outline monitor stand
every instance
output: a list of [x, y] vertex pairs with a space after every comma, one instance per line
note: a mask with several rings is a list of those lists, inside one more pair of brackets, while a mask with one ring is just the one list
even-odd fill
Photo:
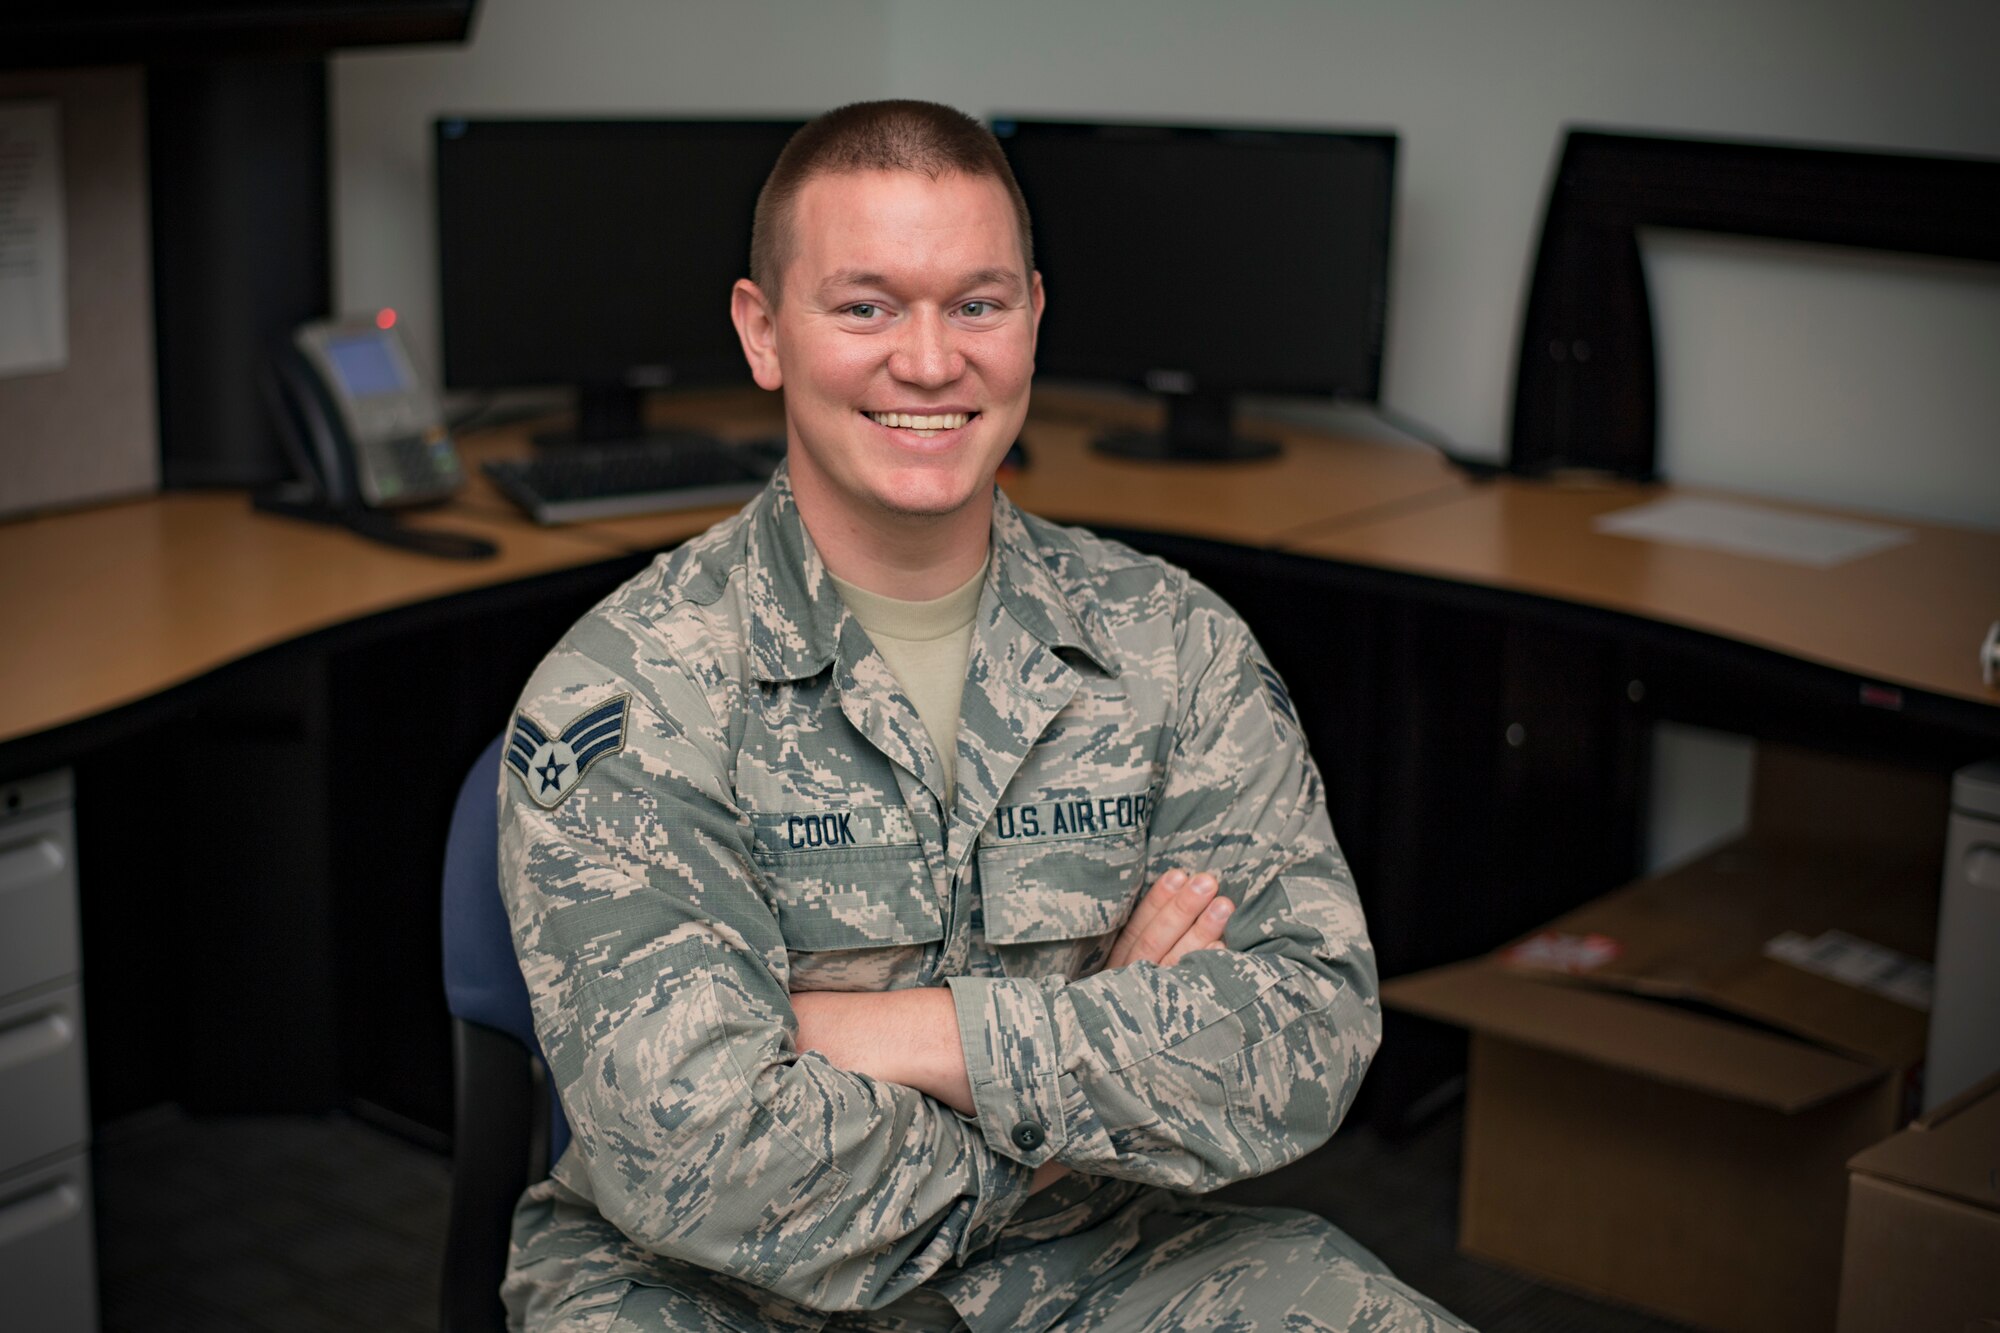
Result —
[[558, 449], [578, 445], [602, 446], [659, 443], [683, 443], [691, 439], [710, 439], [704, 433], [685, 429], [651, 430], [644, 424], [644, 403], [648, 390], [620, 383], [586, 382], [576, 385], [576, 423], [574, 429], [536, 432], [532, 439], [538, 448]]
[[1164, 431], [1118, 431], [1101, 436], [1091, 444], [1096, 451], [1123, 458], [1165, 462], [1236, 462], [1277, 456], [1282, 446], [1274, 439], [1238, 436], [1232, 432], [1234, 401], [1227, 392], [1164, 395], [1167, 417]]

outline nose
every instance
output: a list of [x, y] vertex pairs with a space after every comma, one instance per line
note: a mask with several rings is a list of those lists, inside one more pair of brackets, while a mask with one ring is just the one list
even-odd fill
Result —
[[959, 379], [965, 371], [965, 357], [957, 345], [955, 333], [941, 311], [932, 308], [920, 307], [910, 313], [890, 360], [889, 371], [900, 381], [922, 387], [942, 387]]

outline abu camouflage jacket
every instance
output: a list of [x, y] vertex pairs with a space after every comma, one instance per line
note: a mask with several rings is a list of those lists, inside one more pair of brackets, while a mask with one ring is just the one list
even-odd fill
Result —
[[[1324, 1142], [1354, 1094], [1379, 1037], [1376, 977], [1362, 915], [1288, 696], [1239, 617], [1182, 571], [1095, 536], [1023, 516], [996, 492], [992, 557], [974, 629], [958, 734], [955, 803], [944, 807], [939, 761], [920, 717], [837, 594], [804, 528], [783, 471], [742, 514], [664, 556], [582, 618], [526, 686], [501, 783], [501, 881], [538, 1031], [575, 1138], [551, 1178], [522, 1199], [508, 1300], [531, 1319], [588, 1294], [704, 1270], [773, 1323], [811, 1327], [830, 1310], [878, 1308], [927, 1283], [977, 1326], [1008, 1327], [1117, 1257], [1117, 1236], [1080, 1237], [1157, 1187], [1199, 1192], [1276, 1168]], [[979, 1114], [969, 1119], [911, 1089], [847, 1072], [795, 1046], [790, 991], [950, 986]], [[1172, 866], [1213, 872], [1237, 904], [1223, 949], [1105, 972], [1111, 942], [1146, 886]], [[1093, 1179], [1062, 1183], [1023, 1210], [1032, 1168], [1052, 1158]]]

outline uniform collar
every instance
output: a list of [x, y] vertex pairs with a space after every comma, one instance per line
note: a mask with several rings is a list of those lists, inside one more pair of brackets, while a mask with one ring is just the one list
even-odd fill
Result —
[[1050, 648], [1070, 648], [1082, 653], [1107, 675], [1118, 675], [1118, 661], [1106, 646], [1104, 636], [1096, 631], [1058, 584], [1019, 511], [997, 486], [994, 493], [992, 577], [1000, 600], [1023, 627]]
[[[751, 607], [749, 655], [760, 682], [805, 680], [827, 669], [837, 654], [846, 608], [798, 513], [786, 466], [781, 464], [767, 489], [746, 514], [746, 585]], [[1001, 602], [1025, 630], [1050, 648], [1070, 648], [1082, 653], [1107, 674], [1117, 675], [1116, 660], [1059, 587], [1038, 551], [1021, 513], [995, 488], [989, 577]]]

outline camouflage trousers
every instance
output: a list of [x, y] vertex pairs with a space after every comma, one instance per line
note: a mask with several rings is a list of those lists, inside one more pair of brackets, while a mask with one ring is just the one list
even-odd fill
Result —
[[[1057, 1333], [1316, 1333], [1352, 1330], [1356, 1333], [1450, 1333], [1470, 1327], [1394, 1277], [1374, 1255], [1324, 1219], [1307, 1212], [1234, 1206], [1187, 1197], [1174, 1208], [1152, 1211], [1141, 1223], [1139, 1245], [1096, 1280], [1052, 1324], [1036, 1320], [1033, 1327]], [[597, 1309], [591, 1327], [613, 1333], [745, 1333], [771, 1327], [769, 1308], [748, 1323], [741, 1304], [699, 1282], [684, 1282], [681, 1287], [633, 1286]], [[944, 1333], [971, 1328], [942, 1296], [921, 1288], [881, 1311], [835, 1314], [823, 1325], [826, 1333]]]

